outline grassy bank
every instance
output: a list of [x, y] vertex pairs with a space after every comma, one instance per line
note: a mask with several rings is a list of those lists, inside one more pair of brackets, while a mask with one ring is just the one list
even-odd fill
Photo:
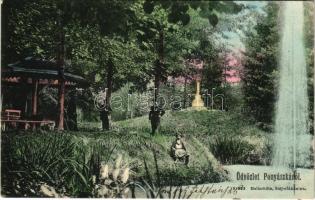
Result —
[[[180, 112], [167, 112], [161, 122], [162, 126], [158, 135], [150, 136], [150, 125], [147, 117], [141, 117], [114, 123], [111, 131], [102, 132], [97, 129], [97, 124], [89, 124], [90, 126], [79, 132], [70, 132], [58, 133], [52, 132], [24, 133], [10, 132], [2, 134], [2, 177], [4, 189], [3, 193], [10, 196], [37, 196], [36, 189], [42, 183], [46, 183], [54, 187], [58, 191], [66, 191], [66, 196], [75, 196], [86, 197], [91, 196], [92, 186], [92, 176], [99, 174], [99, 167], [101, 163], [112, 163], [117, 156], [122, 154], [124, 165], [129, 167], [131, 171], [130, 179], [142, 183], [148, 183], [158, 185], [180, 185], [219, 182], [227, 179], [226, 173], [220, 164], [249, 163], [262, 164], [266, 162], [269, 149], [266, 134], [248, 123], [239, 116], [231, 113], [216, 111], [182, 111]], [[175, 164], [170, 155], [170, 148], [177, 132], [183, 133], [187, 149], [190, 155], [190, 161], [188, 165]]]

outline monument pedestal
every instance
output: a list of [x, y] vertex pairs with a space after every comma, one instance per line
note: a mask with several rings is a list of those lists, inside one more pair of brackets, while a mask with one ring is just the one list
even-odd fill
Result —
[[196, 82], [196, 86], [197, 88], [194, 100], [192, 102], [192, 108], [195, 110], [207, 110], [205, 106], [200, 94], [200, 82], [198, 79]]

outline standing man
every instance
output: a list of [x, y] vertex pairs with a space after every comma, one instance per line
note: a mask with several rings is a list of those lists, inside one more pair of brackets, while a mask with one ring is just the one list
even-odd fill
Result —
[[149, 119], [151, 122], [151, 126], [152, 130], [151, 134], [154, 135], [156, 131], [159, 127], [160, 123], [160, 117], [164, 115], [165, 113], [166, 112], [162, 109], [161, 109], [156, 105], [152, 106], [151, 105], [151, 109], [149, 113]]
[[109, 115], [111, 111], [111, 110], [110, 106], [105, 106], [105, 108], [100, 111], [100, 118], [102, 122], [102, 129], [105, 130], [109, 130], [110, 126], [109, 119]]

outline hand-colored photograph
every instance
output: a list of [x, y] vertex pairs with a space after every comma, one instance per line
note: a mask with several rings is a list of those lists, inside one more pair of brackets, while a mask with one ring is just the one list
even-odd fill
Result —
[[274, 1], [142, 0], [1, 0], [1, 9], [1, 198], [143, 198], [175, 199], [262, 198], [315, 199], [314, 151], [315, 147], [314, 132], [314, 1]]

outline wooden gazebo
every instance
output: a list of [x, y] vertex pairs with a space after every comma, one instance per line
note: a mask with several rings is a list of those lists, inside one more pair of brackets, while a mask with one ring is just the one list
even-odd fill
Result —
[[[38, 89], [39, 85], [47, 85], [59, 88], [59, 111], [58, 130], [63, 130], [64, 112], [65, 88], [74, 87], [78, 87], [80, 88], [88, 86], [88, 82], [83, 78], [81, 76], [75, 75], [59, 67], [56, 61], [53, 61], [41, 59], [37, 59], [30, 57], [21, 61], [14, 63], [2, 68], [1, 73], [1, 77], [2, 87], [4, 88], [11, 85], [20, 86], [22, 87], [27, 85], [32, 87], [32, 114], [33, 116], [37, 115]], [[24, 120], [14, 119], [18, 123], [28, 123]], [[39, 121], [32, 121], [33, 127], [37, 123], [42, 123]]]

